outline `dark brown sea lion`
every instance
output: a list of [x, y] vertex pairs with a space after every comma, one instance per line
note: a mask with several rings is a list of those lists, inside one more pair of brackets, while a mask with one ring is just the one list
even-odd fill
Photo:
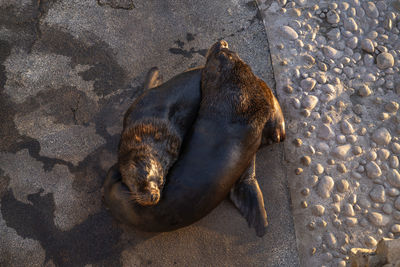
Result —
[[253, 74], [249, 66], [242, 61], [237, 54], [229, 50], [226, 41], [219, 41], [209, 49], [206, 65], [202, 72], [202, 99], [196, 120], [184, 142], [178, 159], [168, 173], [161, 199], [157, 205], [149, 206], [141, 206], [131, 200], [128, 193], [130, 189], [121, 182], [121, 176], [116, 165], [110, 169], [104, 184], [104, 198], [113, 215], [123, 222], [145, 231], [159, 232], [172, 230], [189, 225], [205, 216], [229, 195], [236, 206], [247, 220], [250, 226], [255, 228], [258, 236], [264, 235], [268, 223], [262, 195], [255, 177], [255, 155], [263, 139], [278, 142], [283, 141], [285, 137], [284, 119], [278, 102], [272, 92], [264, 82]]
[[153, 68], [148, 74], [144, 87], [144, 93], [137, 98], [124, 115], [123, 129], [119, 146], [118, 161], [119, 169], [122, 175], [122, 181], [129, 189], [131, 199], [141, 205], [153, 205], [158, 204], [165, 181], [165, 176], [172, 165], [177, 159], [184, 135], [193, 123], [199, 107], [201, 94], [200, 84], [201, 74], [201, 69], [193, 69], [176, 76], [160, 86], [161, 79], [157, 68]]

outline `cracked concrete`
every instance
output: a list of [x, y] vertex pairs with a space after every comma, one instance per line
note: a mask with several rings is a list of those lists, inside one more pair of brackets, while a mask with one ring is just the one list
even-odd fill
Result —
[[199, 266], [211, 265], [222, 266], [299, 266], [284, 163], [282, 145], [275, 145], [261, 150], [257, 155], [257, 176], [264, 195], [270, 225], [265, 238], [259, 239], [229, 201], [224, 202], [208, 216], [192, 226], [169, 233], [153, 234], [143, 233], [118, 224], [101, 205], [101, 186], [107, 170], [115, 162], [123, 113], [140, 93], [145, 74], [152, 67], [157, 66], [166, 80], [186, 69], [204, 64], [205, 54], [210, 45], [220, 39], [224, 39], [249, 63], [253, 70], [273, 88], [275, 84], [271, 64], [267, 37], [255, 2], [242, 0], [222, 1], [169, 1], [42, 0], [38, 1], [0, 1], [0, 122], [0, 232], [4, 233], [0, 241], [0, 266], [164, 266], [168, 265]]

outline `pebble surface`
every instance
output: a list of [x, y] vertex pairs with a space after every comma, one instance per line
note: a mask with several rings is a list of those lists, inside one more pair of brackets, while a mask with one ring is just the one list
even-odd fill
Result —
[[[289, 166], [295, 170], [299, 170], [293, 178], [289, 177], [289, 184], [294, 205], [294, 218], [296, 230], [305, 239], [300, 241], [299, 252], [305, 251], [302, 262], [307, 266], [345, 266], [349, 251], [353, 247], [374, 248], [382, 237], [397, 236], [400, 232], [400, 175], [399, 171], [400, 139], [400, 116], [399, 112], [400, 94], [400, 4], [398, 8], [389, 1], [318, 1], [314, 0], [273, 2], [269, 5], [261, 0], [259, 6], [262, 12], [271, 47], [271, 57], [274, 65], [278, 97], [286, 113], [288, 141], [285, 150]], [[342, 239], [343, 233], [355, 233]], [[308, 208], [298, 204], [304, 202]], [[316, 248], [310, 255], [310, 248]]]

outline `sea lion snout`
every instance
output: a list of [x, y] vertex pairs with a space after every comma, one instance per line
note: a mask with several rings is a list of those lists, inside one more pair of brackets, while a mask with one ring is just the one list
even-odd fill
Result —
[[229, 46], [227, 42], [223, 40], [220, 40], [212, 45], [210, 49], [208, 51], [206, 57], [207, 59], [210, 55], [218, 53], [221, 49], [229, 49]]
[[141, 196], [140, 200], [138, 199], [139, 204], [146, 206], [153, 205], [157, 204], [159, 202], [160, 198], [160, 189], [159, 189], [157, 184], [153, 182], [149, 182], [142, 192], [141, 193], [142, 196]]

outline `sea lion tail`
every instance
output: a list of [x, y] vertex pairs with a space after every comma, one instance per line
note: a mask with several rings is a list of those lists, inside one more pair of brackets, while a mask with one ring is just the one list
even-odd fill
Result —
[[161, 85], [162, 81], [162, 77], [158, 68], [156, 67], [152, 67], [147, 74], [146, 79], [144, 85], [144, 90], [147, 90], [158, 86]]

